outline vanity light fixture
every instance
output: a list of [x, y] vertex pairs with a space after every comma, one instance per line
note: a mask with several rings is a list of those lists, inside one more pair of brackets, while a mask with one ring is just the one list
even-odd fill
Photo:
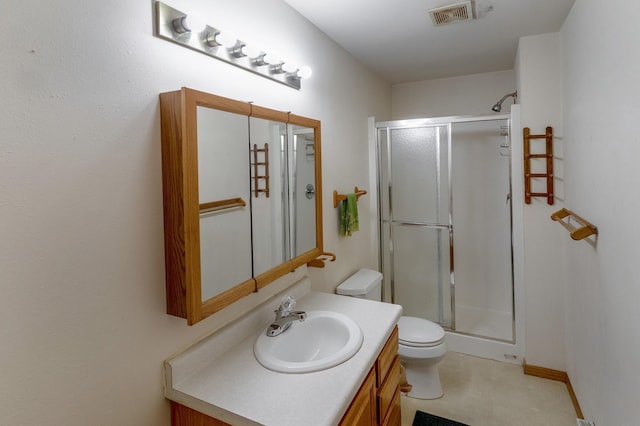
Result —
[[296, 89], [301, 89], [300, 80], [312, 76], [311, 68], [307, 66], [299, 67], [293, 65], [240, 40], [232, 34], [209, 25], [197, 15], [183, 13], [157, 0], [156, 5], [156, 22], [155, 35], [159, 37], [215, 58]]

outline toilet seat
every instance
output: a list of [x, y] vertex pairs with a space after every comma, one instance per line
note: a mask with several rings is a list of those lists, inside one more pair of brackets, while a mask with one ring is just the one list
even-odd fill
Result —
[[411, 347], [431, 347], [439, 345], [444, 342], [445, 334], [443, 329], [437, 324], [431, 321], [421, 318], [404, 316], [398, 321], [399, 337], [399, 344]]

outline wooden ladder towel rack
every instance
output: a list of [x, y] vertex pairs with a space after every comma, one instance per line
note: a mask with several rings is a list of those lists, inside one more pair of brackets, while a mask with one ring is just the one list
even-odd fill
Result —
[[[554, 205], [554, 185], [553, 162], [553, 132], [552, 127], [546, 127], [546, 132], [542, 135], [531, 135], [528, 127], [523, 128], [524, 144], [524, 172], [525, 194], [525, 200], [526, 204], [531, 204], [533, 197], [546, 197], [549, 205]], [[546, 169], [545, 173], [532, 173], [531, 164], [531, 159], [546, 159]], [[531, 153], [530, 141], [533, 139], [545, 139], [545, 153]], [[541, 178], [546, 179], [546, 192], [532, 192], [532, 179]]]

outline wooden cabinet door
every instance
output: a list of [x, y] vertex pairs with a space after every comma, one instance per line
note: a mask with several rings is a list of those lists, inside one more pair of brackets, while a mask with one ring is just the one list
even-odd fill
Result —
[[171, 403], [171, 421], [172, 426], [230, 426], [228, 423], [215, 419], [197, 411], [173, 401]]
[[399, 395], [400, 364], [398, 355], [396, 356], [391, 368], [383, 383], [378, 390], [378, 398], [377, 402], [378, 408], [378, 417], [381, 424], [387, 416], [388, 412], [391, 408], [395, 397]]
[[340, 426], [375, 426], [377, 423], [376, 385], [376, 377], [375, 368], [370, 371], [340, 423]]

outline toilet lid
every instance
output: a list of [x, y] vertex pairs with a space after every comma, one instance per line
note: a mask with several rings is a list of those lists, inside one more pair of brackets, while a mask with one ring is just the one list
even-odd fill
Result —
[[438, 324], [422, 318], [404, 316], [398, 321], [399, 337], [399, 343], [407, 346], [420, 347], [436, 346], [444, 341], [445, 332]]

